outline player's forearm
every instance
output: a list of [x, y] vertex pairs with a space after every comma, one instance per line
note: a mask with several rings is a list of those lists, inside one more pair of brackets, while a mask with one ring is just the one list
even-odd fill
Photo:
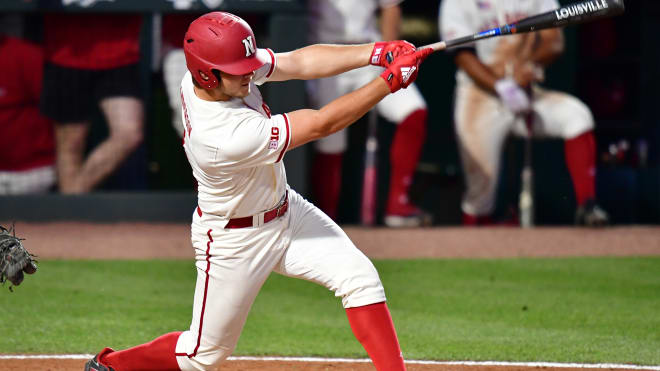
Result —
[[305, 47], [291, 52], [278, 54], [278, 65], [272, 79], [278, 81], [295, 79], [306, 80], [332, 76], [357, 68], [368, 65], [374, 44], [344, 45], [318, 44]]
[[494, 85], [499, 78], [491, 68], [482, 63], [474, 53], [469, 51], [461, 51], [456, 55], [455, 59], [457, 66], [463, 70], [478, 86], [492, 93], [495, 93]]
[[398, 5], [386, 7], [381, 10], [381, 27], [382, 39], [385, 41], [390, 41], [399, 39], [402, 14], [401, 13], [401, 9]]
[[548, 66], [563, 54], [565, 44], [563, 34], [559, 29], [550, 29], [550, 30], [539, 31], [540, 41], [538, 47], [534, 52], [532, 56], [532, 61], [543, 66]]
[[326, 136], [343, 129], [356, 121], [365, 114], [382, 99], [391, 92], [382, 78], [378, 77], [368, 84], [357, 90], [343, 96], [335, 100], [323, 107], [319, 110], [321, 120]]
[[320, 139], [343, 129], [347, 127], [363, 116], [384, 97], [390, 93], [390, 89], [383, 79], [379, 77], [361, 88], [338, 98], [318, 110], [298, 110], [288, 114], [292, 127], [292, 138], [290, 148], [294, 148], [314, 140]]

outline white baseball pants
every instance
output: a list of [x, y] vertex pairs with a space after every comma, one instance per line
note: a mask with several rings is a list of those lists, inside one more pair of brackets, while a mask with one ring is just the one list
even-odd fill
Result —
[[216, 226], [217, 219], [205, 214], [201, 216], [194, 212], [192, 227], [192, 242], [196, 255], [196, 265], [198, 271], [191, 326], [179, 338], [176, 348], [177, 360], [181, 370], [213, 370], [232, 353], [236, 345], [252, 304], [264, 282], [272, 271], [288, 276], [307, 280], [323, 285], [340, 297], [345, 308], [361, 306], [385, 301], [384, 290], [375, 267], [362, 252], [358, 250], [338, 225], [317, 208], [294, 191], [289, 189], [289, 208], [285, 215], [261, 226], [237, 229], [223, 229]]

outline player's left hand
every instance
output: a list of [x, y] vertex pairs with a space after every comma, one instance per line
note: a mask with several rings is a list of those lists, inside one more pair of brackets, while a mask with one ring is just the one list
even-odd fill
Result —
[[397, 41], [381, 42], [376, 42], [372, 51], [370, 58], [370, 64], [383, 67], [388, 68], [395, 59], [402, 55], [414, 52], [416, 49], [414, 45], [404, 40], [395, 40]]
[[531, 107], [531, 102], [525, 90], [518, 85], [515, 79], [511, 78], [504, 78], [499, 80], [495, 83], [494, 88], [503, 104], [515, 114], [526, 113]]

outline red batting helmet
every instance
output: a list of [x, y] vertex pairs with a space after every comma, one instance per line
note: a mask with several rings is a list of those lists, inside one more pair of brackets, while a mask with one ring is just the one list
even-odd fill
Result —
[[[260, 60], [257, 56], [256, 42], [253, 31], [245, 21], [236, 15], [224, 12], [212, 12], [201, 16], [192, 22], [188, 28], [184, 40], [184, 52], [188, 69], [196, 81], [205, 88], [210, 89], [217, 87], [219, 82], [211, 70], [218, 70], [235, 75], [243, 75], [254, 71], [264, 65], [265, 61]], [[209, 77], [205, 81], [200, 74], [202, 72]]]

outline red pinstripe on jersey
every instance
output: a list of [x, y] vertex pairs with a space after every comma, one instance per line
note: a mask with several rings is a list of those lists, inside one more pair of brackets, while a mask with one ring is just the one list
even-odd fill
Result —
[[275, 57], [271, 49], [266, 49], [270, 55], [271, 59], [271, 63], [269, 71], [266, 76], [268, 78], [270, 78], [271, 75], [274, 70], [275, 64]]
[[287, 114], [283, 114], [286, 126], [286, 135], [284, 144], [280, 154], [276, 162], [280, 162], [289, 145], [290, 137], [290, 126], [288, 116]]

